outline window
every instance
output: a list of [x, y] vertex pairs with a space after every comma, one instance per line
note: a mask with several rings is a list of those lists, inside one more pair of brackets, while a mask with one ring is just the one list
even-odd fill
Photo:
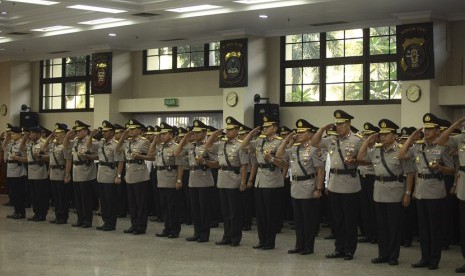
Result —
[[182, 45], [175, 47], [168, 47], [151, 49], [145, 50], [143, 54], [144, 62], [143, 74], [165, 73], [186, 72], [192, 71], [217, 70], [219, 65], [219, 52], [220, 42], [213, 42], [215, 43], [201, 44]]
[[334, 31], [325, 33], [314, 33], [290, 35], [281, 38], [281, 105], [285, 106], [304, 105], [322, 105], [377, 103], [399, 103], [401, 97], [399, 83], [396, 78], [397, 73], [396, 60], [396, 26], [383, 27]]
[[219, 129], [223, 127], [223, 116], [222, 112], [200, 112], [202, 113], [194, 112], [188, 113], [175, 113], [177, 114], [169, 113], [145, 114], [135, 114], [135, 119], [142, 123], [146, 125], [160, 125], [161, 122], [165, 122], [173, 126], [182, 127], [192, 126], [193, 120], [198, 119], [207, 124]]
[[40, 108], [40, 112], [67, 111], [88, 111], [93, 109], [94, 103], [94, 99], [91, 90], [91, 73], [90, 56], [79, 56], [75, 57], [71, 57], [45, 60], [41, 61], [40, 96], [41, 101]]

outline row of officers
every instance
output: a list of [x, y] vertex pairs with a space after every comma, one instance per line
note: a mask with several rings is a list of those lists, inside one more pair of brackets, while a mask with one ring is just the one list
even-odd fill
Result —
[[[262, 126], [251, 129], [231, 117], [227, 117], [225, 129], [215, 130], [207, 137], [208, 126], [196, 119], [188, 131], [163, 122], [155, 130], [152, 142], [141, 135], [143, 125], [136, 120], [129, 120], [125, 127], [104, 120], [100, 130], [89, 131], [90, 126], [78, 120], [70, 131], [65, 124], [57, 123], [54, 131], [45, 139], [41, 139], [41, 127], [33, 127], [24, 135], [19, 127], [9, 125], [3, 143], [4, 159], [7, 163], [7, 181], [15, 211], [9, 218], [18, 219], [25, 218], [24, 192], [27, 179], [32, 188], [33, 221], [45, 221], [49, 203], [48, 186], [50, 182], [55, 202], [55, 224], [66, 224], [68, 219], [70, 182], [74, 192], [77, 220], [73, 227], [92, 228], [93, 182], [98, 182], [103, 224], [96, 229], [106, 231], [115, 230], [118, 216], [118, 187], [124, 180], [127, 184], [127, 197], [132, 226], [123, 233], [145, 234], [147, 226], [147, 194], [150, 176], [146, 161], [153, 161], [161, 200], [164, 204], [164, 229], [155, 235], [160, 237], [177, 238], [181, 230], [180, 206], [183, 177], [188, 174], [189, 199], [194, 233], [187, 241], [208, 242], [210, 233], [214, 180], [212, 169], [218, 169], [217, 184], [224, 226], [223, 238], [215, 244], [239, 246], [242, 236], [242, 218], [243, 210], [241, 194], [253, 185], [258, 235], [258, 244], [253, 248], [264, 250], [274, 249], [276, 237], [281, 228], [282, 189], [286, 176], [291, 180], [290, 193], [295, 224], [296, 246], [287, 253], [305, 255], [314, 253], [314, 243], [319, 227], [322, 195], [328, 194], [335, 240], [335, 249], [325, 257], [352, 260], [357, 248], [357, 237], [363, 190], [367, 191], [375, 225], [365, 227], [369, 240], [375, 228], [379, 254], [371, 262], [397, 265], [405, 220], [405, 209], [409, 207], [413, 197], [416, 204], [421, 251], [421, 259], [411, 267], [437, 270], [440, 262], [443, 230], [447, 179], [452, 179], [451, 188], [459, 200], [460, 236], [463, 257], [465, 257], [465, 134], [461, 134], [465, 118], [451, 124], [430, 113], [423, 115], [424, 126], [418, 129], [405, 128], [399, 133], [399, 126], [387, 119], [379, 120], [378, 127], [366, 122], [361, 134], [351, 131], [352, 115], [338, 109], [334, 113], [334, 122], [319, 128], [303, 119], [297, 120], [295, 130], [283, 138], [276, 135], [280, 121], [264, 113]], [[465, 265], [456, 269], [457, 273], [465, 273]]]

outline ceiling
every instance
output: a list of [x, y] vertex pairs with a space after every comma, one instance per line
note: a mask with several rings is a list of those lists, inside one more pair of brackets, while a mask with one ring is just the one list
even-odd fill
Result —
[[[302, 32], [323, 31], [358, 27], [378, 26], [403, 22], [418, 19], [438, 19], [450, 21], [465, 20], [465, 0], [299, 0], [276, 1], [259, 4], [246, 4], [238, 3], [233, 0], [73, 0], [52, 0], [60, 3], [48, 6], [15, 2], [11, 0], [1, 0], [0, 7], [0, 40], [0, 60], [35, 60], [60, 56], [90, 53], [103, 50], [120, 50], [131, 51], [164, 46], [173, 46], [197, 42], [202, 43], [248, 36], [258, 36], [267, 37]], [[66, 7], [77, 4], [97, 6], [124, 10], [125, 12], [114, 14], [84, 10], [71, 9]], [[219, 6], [220, 8], [205, 11], [182, 13], [165, 11], [169, 9], [206, 4]], [[110, 17], [124, 20], [104, 25], [83, 25], [78, 22], [100, 19]], [[30, 30], [58, 25], [71, 27], [62, 31], [37, 32]], [[153, 14], [148, 17], [137, 15], [141, 13]], [[258, 18], [263, 14], [269, 15], [267, 19]], [[117, 36], [109, 36], [110, 32]]]

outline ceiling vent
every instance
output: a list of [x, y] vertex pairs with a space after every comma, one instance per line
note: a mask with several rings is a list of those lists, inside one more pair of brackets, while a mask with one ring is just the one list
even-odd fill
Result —
[[13, 35], [28, 35], [32, 33], [22, 32], [11, 32], [8, 34]]
[[174, 38], [172, 39], [167, 39], [161, 40], [159, 41], [166, 42], [170, 42], [179, 41], [186, 40], [186, 38]]
[[67, 53], [71, 52], [67, 50], [62, 50], [60, 51], [48, 52], [48, 54], [59, 54]]
[[140, 12], [142, 13], [136, 13], [131, 15], [135, 16], [148, 18], [151, 17], [160, 16], [160, 14], [151, 13], [145, 12]]
[[349, 22], [343, 21], [334, 21], [332, 22], [328, 22], [320, 23], [310, 24], [310, 26], [318, 27], [323, 26], [336, 25], [341, 24], [345, 24]]

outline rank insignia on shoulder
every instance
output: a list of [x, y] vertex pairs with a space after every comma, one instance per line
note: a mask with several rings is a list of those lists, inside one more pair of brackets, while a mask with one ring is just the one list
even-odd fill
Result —
[[356, 133], [355, 136], [359, 138], [363, 138], [363, 135], [359, 134], [361, 133]]
[[419, 144], [424, 144], [425, 142], [425, 140], [418, 140], [414, 143]]
[[381, 143], [375, 143], [375, 147], [378, 148], [382, 147], [384, 145]]
[[294, 143], [293, 146], [297, 146], [301, 144], [302, 143]]
[[275, 138], [278, 140], [283, 140], [283, 138], [278, 136], [278, 137]]

